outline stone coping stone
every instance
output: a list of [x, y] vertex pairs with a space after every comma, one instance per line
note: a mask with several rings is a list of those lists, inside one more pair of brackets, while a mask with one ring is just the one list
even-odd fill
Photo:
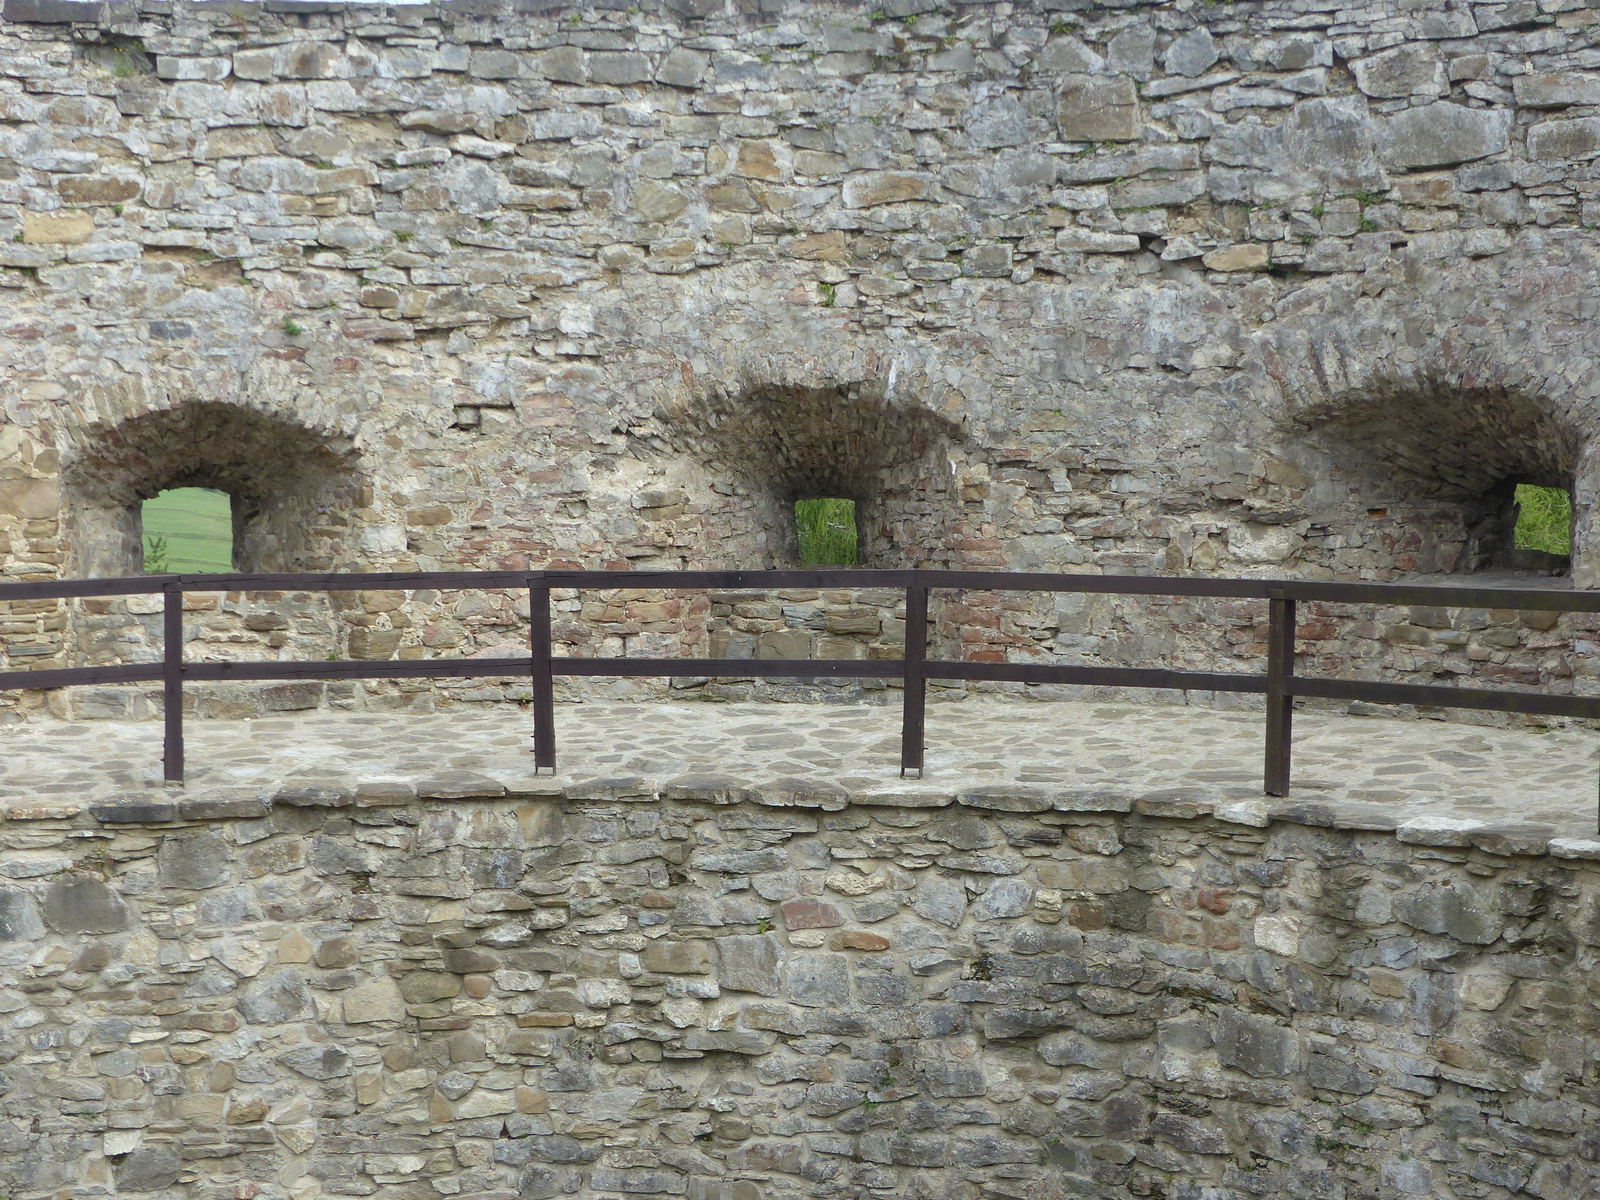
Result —
[[275, 808], [368, 808], [536, 799], [605, 804], [674, 801], [838, 812], [853, 807], [968, 808], [999, 814], [1128, 814], [1175, 822], [1205, 819], [1262, 830], [1274, 822], [1388, 834], [1403, 843], [1508, 856], [1543, 854], [1600, 861], [1600, 836], [1595, 833], [1595, 750], [1584, 731], [1524, 729], [1316, 714], [1297, 717], [1294, 787], [1286, 798], [1260, 791], [1262, 715], [1197, 707], [973, 699], [930, 706], [924, 779], [899, 777], [899, 709], [891, 705], [616, 703], [562, 705], [558, 710], [558, 774], [535, 772], [528, 714], [486, 706], [429, 715], [309, 713], [249, 721], [197, 721], [187, 726], [187, 785], [163, 785], [157, 722], [30, 723], [9, 728], [0, 774], [0, 830], [26, 822], [64, 822], [87, 828], [262, 819]]

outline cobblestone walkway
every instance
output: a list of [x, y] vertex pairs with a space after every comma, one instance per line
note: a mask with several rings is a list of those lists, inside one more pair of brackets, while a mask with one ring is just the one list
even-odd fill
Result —
[[1126, 809], [1182, 815], [1213, 810], [1253, 825], [1273, 815], [1311, 824], [1384, 829], [1406, 824], [1447, 829], [1453, 821], [1524, 827], [1527, 838], [1593, 839], [1596, 835], [1597, 752], [1595, 735], [1579, 730], [1498, 729], [1429, 721], [1297, 714], [1292, 795], [1282, 801], [1261, 795], [1263, 719], [1259, 713], [1079, 702], [1030, 703], [977, 698], [929, 707], [926, 779], [898, 778], [899, 706], [640, 704], [594, 703], [557, 708], [560, 774], [536, 778], [532, 770], [530, 713], [502, 708], [434, 715], [307, 715], [293, 718], [188, 723], [188, 786], [161, 788], [159, 723], [43, 723], [0, 730], [0, 808], [10, 820], [62, 815], [98, 804], [251, 797], [267, 800], [295, 792], [374, 804], [391, 795], [563, 794], [573, 798], [638, 798], [754, 787], [763, 802], [835, 808], [854, 803], [941, 805], [963, 800], [992, 807]]

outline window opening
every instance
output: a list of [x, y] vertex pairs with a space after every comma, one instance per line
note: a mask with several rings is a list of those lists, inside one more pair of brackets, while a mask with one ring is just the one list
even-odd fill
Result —
[[855, 501], [830, 497], [796, 501], [794, 508], [800, 546], [800, 558], [803, 565], [856, 565], [859, 559]]
[[145, 573], [153, 574], [176, 573], [225, 573], [234, 569], [232, 498], [225, 492], [206, 488], [186, 487], [165, 490], [141, 505]]
[[1560, 556], [1569, 556], [1571, 552], [1572, 507], [1570, 494], [1563, 488], [1518, 484], [1515, 489], [1515, 501], [1517, 508], [1514, 545], [1516, 550], [1532, 550]]

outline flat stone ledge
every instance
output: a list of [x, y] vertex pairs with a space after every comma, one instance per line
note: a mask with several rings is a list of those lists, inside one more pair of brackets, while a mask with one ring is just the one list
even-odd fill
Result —
[[558, 709], [558, 775], [535, 773], [527, 713], [491, 707], [431, 715], [297, 715], [238, 722], [200, 721], [188, 725], [187, 786], [162, 784], [158, 722], [36, 723], [7, 730], [8, 755], [0, 766], [0, 813], [7, 823], [50, 821], [102, 827], [261, 819], [275, 808], [366, 808], [497, 799], [562, 799], [576, 803], [650, 803], [661, 800], [837, 812], [852, 807], [967, 808], [1000, 814], [1132, 814], [1174, 822], [1205, 819], [1263, 830], [1274, 822], [1391, 834], [1403, 844], [1600, 861], [1595, 822], [1596, 751], [1588, 734], [1315, 714], [1297, 717], [1294, 788], [1287, 798], [1262, 795], [1259, 776], [1263, 735], [1261, 714], [1199, 708], [973, 698], [930, 708], [925, 779], [898, 777], [899, 707], [780, 704], [579, 704]]
[[1, 13], [6, 21], [19, 23], [50, 24], [84, 23], [99, 24], [109, 16], [110, 5], [99, 0], [5, 0]]

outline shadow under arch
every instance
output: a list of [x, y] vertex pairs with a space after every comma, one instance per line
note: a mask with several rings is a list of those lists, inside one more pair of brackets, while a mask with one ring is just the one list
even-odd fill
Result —
[[1295, 420], [1349, 460], [1380, 468], [1432, 494], [1459, 497], [1481, 495], [1512, 476], [1542, 486], [1570, 487], [1584, 440], [1565, 414], [1548, 401], [1498, 388], [1465, 389], [1435, 385], [1418, 388], [1414, 385], [1403, 390], [1376, 387], [1343, 404], [1301, 408]]
[[831, 497], [855, 501], [861, 565], [871, 567], [948, 565], [952, 552], [949, 530], [961, 507], [952, 494], [951, 451], [963, 440], [960, 426], [920, 405], [891, 402], [874, 382], [772, 383], [749, 381], [740, 386], [709, 389], [690, 399], [663, 439], [672, 452], [695, 461], [706, 472], [749, 496], [753, 507], [751, 535], [709, 552], [729, 554], [744, 565], [794, 566], [800, 561], [793, 505], [799, 499]]
[[246, 571], [320, 571], [340, 568], [350, 562], [356, 548], [355, 513], [361, 502], [363, 479], [356, 451], [350, 439], [236, 404], [199, 400], [82, 430], [62, 467], [70, 574], [82, 577], [139, 574], [143, 569], [141, 502], [171, 487], [208, 487], [228, 493], [232, 506], [234, 568]]
[[1515, 487], [1519, 482], [1573, 491], [1585, 440], [1566, 414], [1546, 399], [1501, 387], [1461, 387], [1413, 381], [1402, 389], [1373, 382], [1357, 399], [1300, 408], [1295, 420], [1312, 442], [1325, 450], [1341, 477], [1352, 484], [1352, 499], [1376, 513], [1398, 505], [1406, 509], [1416, 538], [1462, 538], [1460, 558], [1443, 560], [1458, 571], [1543, 569], [1564, 572], [1567, 565], [1556, 557], [1515, 550]]
[[1600, 496], [1600, 407], [1593, 400], [1595, 365], [1578, 345], [1567, 340], [1559, 365], [1539, 335], [1568, 325], [1557, 303], [1567, 290], [1556, 286], [1534, 303], [1518, 301], [1516, 263], [1474, 264], [1453, 275], [1421, 272], [1379, 295], [1353, 296], [1328, 280], [1310, 284], [1296, 294], [1297, 315], [1254, 335], [1250, 352], [1252, 384], [1266, 422], [1260, 433], [1277, 451], [1309, 468], [1318, 481], [1310, 518], [1330, 533], [1328, 567], [1378, 577], [1394, 571], [1451, 572], [1494, 570], [1561, 572], [1567, 565], [1550, 555], [1537, 562], [1514, 550], [1514, 485], [1524, 483], [1568, 489], [1573, 501], [1571, 573], [1576, 587], [1600, 584], [1589, 527]]

